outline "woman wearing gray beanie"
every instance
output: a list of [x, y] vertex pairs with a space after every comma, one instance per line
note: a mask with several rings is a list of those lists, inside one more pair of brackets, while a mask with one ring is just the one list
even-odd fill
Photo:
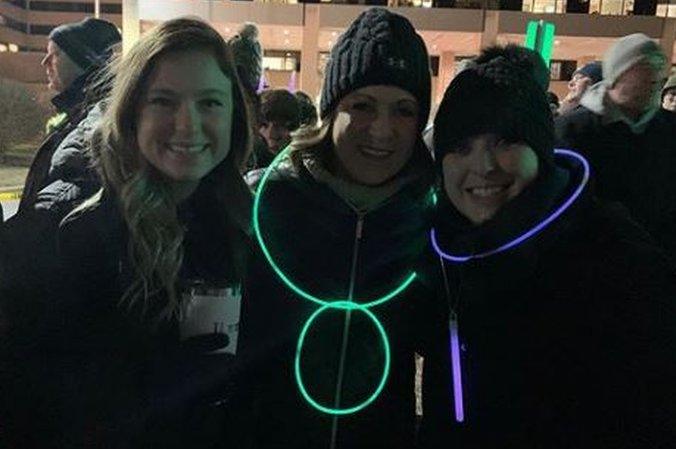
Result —
[[423, 420], [420, 438], [423, 448], [566, 448], [579, 447], [618, 448], [668, 447], [672, 443], [676, 410], [675, 395], [676, 349], [676, 275], [661, 252], [620, 206], [600, 204], [592, 195], [589, 165], [578, 153], [553, 149], [553, 124], [545, 93], [527, 73], [500, 58], [459, 73], [447, 90], [435, 120], [434, 156], [443, 181], [430, 240], [430, 256], [424, 278], [437, 298], [445, 325], [436, 329], [435, 348], [427, 351], [423, 372]]
[[249, 179], [256, 192], [253, 223], [259, 251], [249, 274], [243, 312], [247, 322], [242, 329], [242, 348], [257, 368], [251, 400], [252, 416], [247, 432], [256, 448], [410, 448], [413, 444], [415, 419], [414, 380], [414, 353], [425, 324], [419, 316], [423, 308], [414, 264], [425, 247], [433, 174], [432, 160], [420, 137], [430, 106], [430, 71], [425, 43], [405, 18], [380, 7], [364, 11], [337, 41], [330, 55], [321, 96], [321, 124], [296, 137], [265, 170], [250, 173]]

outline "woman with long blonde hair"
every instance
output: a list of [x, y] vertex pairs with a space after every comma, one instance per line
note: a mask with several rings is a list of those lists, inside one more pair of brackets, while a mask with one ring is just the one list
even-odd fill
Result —
[[[237, 351], [240, 287], [248, 251], [248, 225], [251, 195], [239, 172], [251, 148], [250, 116], [229, 46], [211, 26], [198, 20], [183, 18], [164, 22], [144, 35], [113, 69], [115, 79], [104, 117], [92, 143], [93, 159], [104, 187], [65, 218], [58, 230], [59, 281], [39, 324], [46, 327], [50, 336], [48, 363], [52, 385], [48, 388], [59, 411], [56, 427], [59, 440], [42, 436], [67, 447], [144, 445], [166, 431], [157, 422], [166, 423], [217, 388]], [[182, 441], [171, 433], [154, 442], [164, 447]], [[185, 360], [185, 354], [210, 353], [208, 365], [198, 356]]]

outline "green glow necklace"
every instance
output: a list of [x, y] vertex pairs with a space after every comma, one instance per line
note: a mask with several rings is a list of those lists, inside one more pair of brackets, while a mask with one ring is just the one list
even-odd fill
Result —
[[[321, 299], [305, 291], [290, 279], [281, 269], [272, 256], [266, 244], [261, 231], [259, 216], [261, 199], [268, 180], [275, 167], [290, 153], [292, 147], [288, 146], [279, 153], [264, 172], [255, 193], [252, 218], [254, 233], [264, 256], [276, 275], [280, 278], [285, 286], [295, 294], [320, 306], [306, 321], [300, 333], [296, 349], [294, 368], [295, 379], [299, 390], [304, 399], [312, 406], [321, 412], [333, 415], [345, 415], [354, 413], [363, 409], [373, 402], [383, 390], [390, 371], [391, 354], [388, 338], [384, 328], [375, 315], [367, 309], [383, 304], [403, 292], [415, 279], [417, 275], [413, 272], [395, 289], [383, 296], [360, 304], [340, 298]], [[352, 407], [344, 408], [328, 407], [319, 403], [311, 397], [305, 387], [301, 373], [300, 359], [305, 338], [310, 327], [320, 314], [331, 309], [362, 312], [373, 322], [382, 340], [385, 357], [385, 361], [381, 378], [376, 389], [366, 400]]]

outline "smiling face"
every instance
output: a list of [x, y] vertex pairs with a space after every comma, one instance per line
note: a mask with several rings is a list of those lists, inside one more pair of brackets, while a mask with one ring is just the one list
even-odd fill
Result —
[[67, 89], [70, 84], [79, 76], [84, 72], [76, 63], [72, 61], [68, 55], [59, 48], [53, 41], [49, 40], [47, 44], [47, 53], [41, 61], [41, 65], [45, 68], [47, 76], [49, 88], [57, 92], [62, 92]]
[[140, 151], [146, 160], [170, 182], [177, 184], [190, 184], [195, 185], [226, 158], [230, 151], [233, 115], [232, 82], [222, 71], [213, 55], [208, 52], [194, 50], [167, 54], [160, 57], [150, 75], [138, 112], [137, 140]]
[[474, 224], [480, 224], [492, 218], [503, 206], [516, 197], [538, 176], [538, 162], [537, 155], [528, 145], [521, 143], [507, 143], [494, 134], [480, 134], [467, 139], [458, 148], [444, 156], [442, 163], [444, 187], [446, 194], [455, 207]]
[[400, 88], [391, 86], [369, 86], [353, 91], [340, 101], [333, 123], [332, 138], [337, 165], [336, 174], [363, 185], [379, 185], [389, 180], [398, 174], [409, 160], [414, 150], [418, 130], [419, 112], [418, 102], [412, 94]]

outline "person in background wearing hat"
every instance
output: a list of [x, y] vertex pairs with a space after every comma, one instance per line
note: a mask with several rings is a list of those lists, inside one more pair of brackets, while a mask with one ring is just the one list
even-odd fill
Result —
[[80, 22], [65, 24], [57, 27], [50, 33], [47, 48], [47, 53], [40, 64], [46, 69], [49, 88], [58, 94], [51, 100], [58, 112], [66, 114], [65, 118], [47, 137], [38, 150], [28, 172], [17, 214], [33, 208], [39, 191], [47, 185], [53, 154], [62, 141], [78, 124], [87, 114], [85, 99], [87, 88], [92, 76], [110, 57], [113, 46], [121, 42], [121, 36], [114, 24], [100, 19], [88, 18]]
[[665, 84], [662, 90], [662, 108], [667, 111], [676, 112], [676, 75], [671, 75]]
[[[320, 105], [321, 124], [295, 135], [288, 151], [281, 152], [268, 168], [246, 175], [256, 192], [253, 221], [260, 250], [251, 265], [243, 299], [241, 345], [243, 353], [250, 361], [250, 417], [242, 431], [255, 448], [412, 448], [415, 428], [414, 352], [428, 322], [417, 317], [425, 312], [415, 279], [415, 264], [425, 247], [434, 175], [431, 157], [420, 138], [430, 110], [431, 75], [426, 45], [408, 20], [383, 8], [371, 8], [360, 14], [334, 45], [325, 73]], [[342, 301], [343, 307], [321, 309], [309, 296], [331, 302]], [[384, 302], [370, 307], [358, 305], [380, 299]], [[316, 321], [307, 321], [315, 313]]]
[[265, 147], [260, 146], [255, 147], [254, 154], [256, 158], [256, 168], [263, 168], [268, 166], [274, 157], [291, 142], [291, 133], [299, 128], [301, 111], [299, 102], [293, 94], [285, 89], [265, 90], [261, 95], [261, 101], [259, 123], [259, 133], [265, 143]]
[[419, 439], [423, 448], [626, 448], [667, 447], [672, 443], [676, 416], [675, 385], [676, 365], [676, 274], [645, 232], [630, 219], [621, 205], [602, 205], [593, 196], [588, 166], [578, 155], [554, 151], [554, 124], [545, 93], [527, 72], [500, 57], [460, 73], [446, 91], [435, 119], [434, 157], [442, 180], [424, 279], [437, 298], [444, 325], [436, 329], [435, 347], [426, 352], [423, 371], [423, 420]]
[[676, 119], [674, 114], [660, 108], [660, 94], [666, 75], [666, 58], [658, 45], [645, 35], [638, 33], [620, 38], [605, 54], [603, 62], [603, 80], [588, 89], [580, 101], [582, 107], [556, 119], [556, 148], [567, 148], [581, 152], [588, 158], [596, 175], [596, 192], [601, 199], [622, 202], [634, 217], [667, 251], [672, 257], [676, 256], [676, 149]]
[[585, 65], [581, 68], [576, 70], [568, 84], [569, 91], [566, 97], [562, 100], [558, 110], [559, 115], [565, 114], [577, 108], [583, 95], [589, 87], [601, 81], [602, 77], [602, 63], [595, 61]]

